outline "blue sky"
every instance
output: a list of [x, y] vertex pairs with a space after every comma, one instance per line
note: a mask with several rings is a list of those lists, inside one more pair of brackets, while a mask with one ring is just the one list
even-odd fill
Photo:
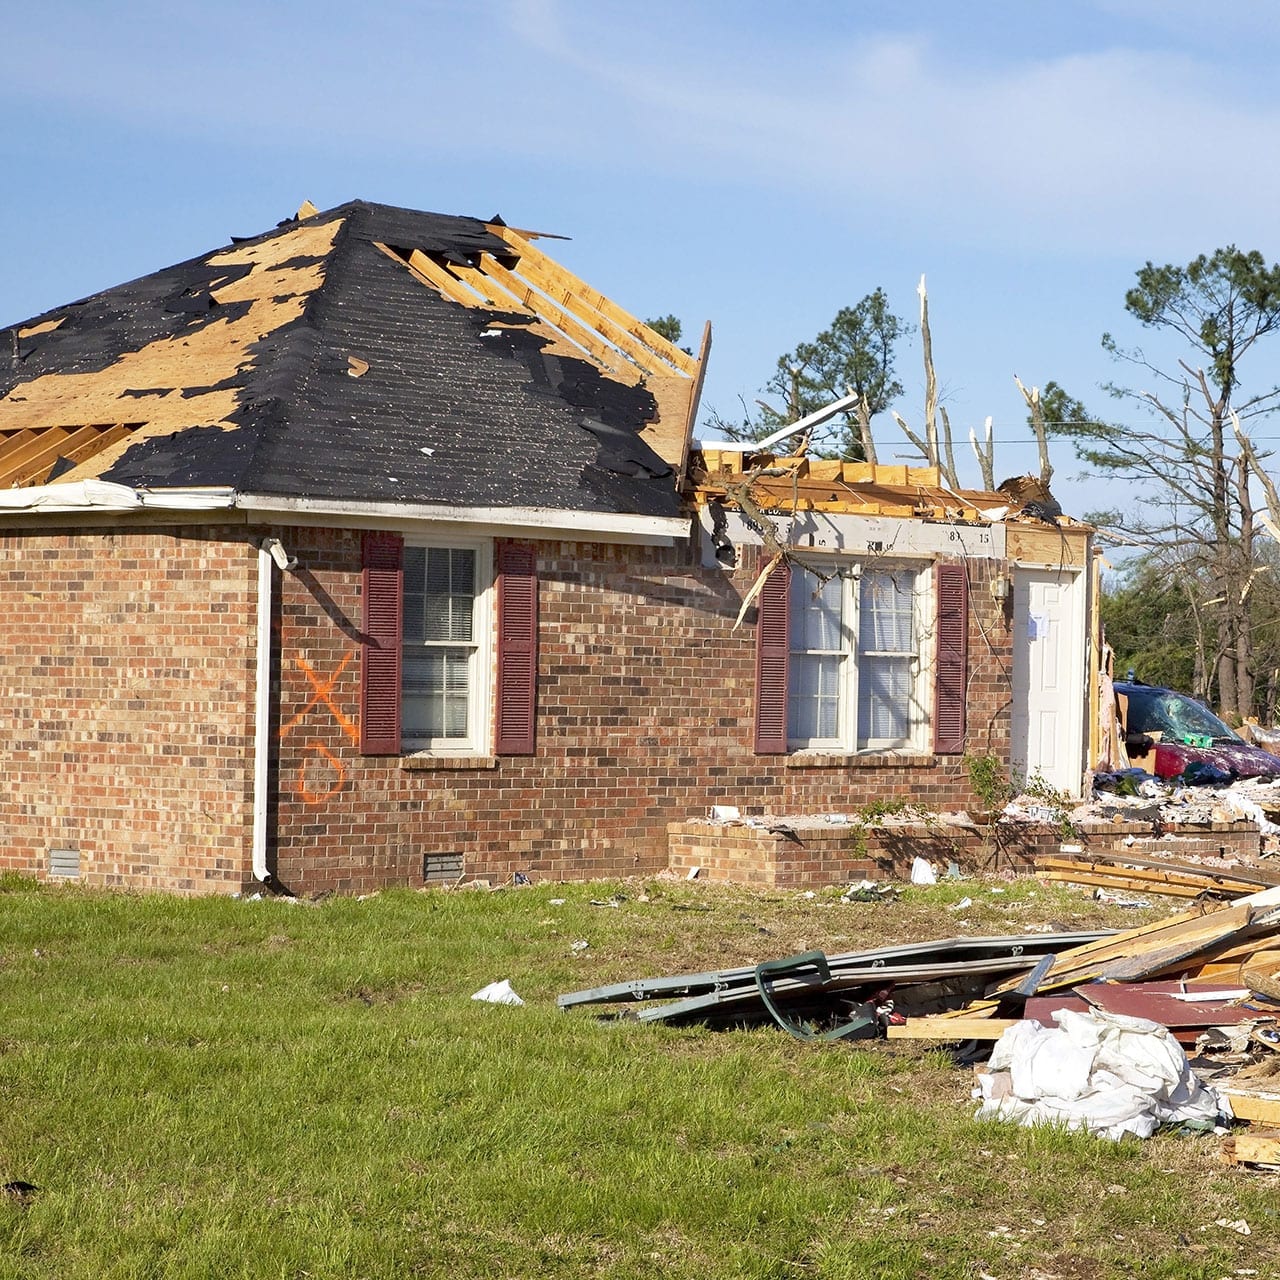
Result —
[[[914, 319], [919, 275], [928, 279], [935, 360], [945, 403], [960, 437], [994, 416], [998, 477], [1035, 469], [1015, 373], [1029, 385], [1057, 379], [1092, 407], [1113, 412], [1098, 384], [1125, 375], [1099, 347], [1103, 330], [1129, 343], [1143, 339], [1123, 314], [1123, 293], [1145, 260], [1182, 262], [1231, 242], [1277, 259], [1280, 9], [1257, 0], [1212, 7], [1183, 0], [1083, 0], [1077, 3], [821, 2], [547, 0], [306, 2], [48, 0], [9, 9], [0, 54], [0, 326], [270, 227], [308, 198], [322, 209], [356, 197], [442, 212], [473, 214], [572, 237], [546, 246], [567, 266], [642, 317], [674, 311], [694, 338], [710, 318], [716, 337], [703, 403], [728, 415], [759, 394], [779, 355], [826, 326], [838, 309], [882, 285], [899, 315]], [[918, 346], [900, 349], [901, 414], [918, 425], [924, 389]], [[1072, 480], [1079, 466], [1060, 449], [1056, 489], [1069, 512], [1097, 506], [1097, 489]], [[906, 442], [886, 418], [878, 428], [882, 461], [907, 453]], [[961, 475], [977, 482], [966, 448]]]

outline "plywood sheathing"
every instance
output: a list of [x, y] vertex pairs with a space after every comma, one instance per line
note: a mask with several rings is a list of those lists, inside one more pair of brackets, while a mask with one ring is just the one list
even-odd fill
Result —
[[691, 475], [698, 503], [724, 498], [751, 473], [751, 499], [766, 512], [815, 511], [850, 514], [976, 520], [981, 509], [993, 505], [982, 496], [942, 489], [938, 469], [798, 457], [772, 457], [704, 447], [695, 457]]
[[686, 459], [691, 420], [700, 383], [701, 362], [673, 345], [644, 323], [548, 257], [517, 231], [497, 222], [485, 226], [511, 248], [511, 257], [506, 263], [485, 251], [464, 262], [416, 248], [406, 253], [378, 243], [376, 247], [410, 271], [417, 279], [457, 304], [491, 312], [494, 328], [519, 327], [540, 336], [548, 353], [588, 360], [608, 377], [627, 386], [643, 385], [657, 404], [656, 418], [643, 427], [639, 437], [665, 462], [680, 472]]
[[1087, 541], [1079, 529], [1054, 528], [1041, 525], [1024, 524], [1010, 526], [1007, 538], [1008, 555], [1010, 559], [1023, 564], [1061, 566], [1074, 569], [1084, 567]]
[[[104, 369], [83, 373], [46, 374], [17, 384], [0, 401], [0, 488], [40, 481], [25, 463], [6, 465], [6, 455], [26, 458], [27, 433], [59, 447], [53, 452], [79, 464], [57, 478], [67, 483], [103, 474], [135, 442], [197, 426], [234, 429], [240, 389], [228, 383], [255, 366], [254, 345], [302, 315], [308, 299], [324, 280], [324, 263], [343, 220], [339, 219], [321, 224], [305, 224], [261, 243], [237, 246], [207, 258], [208, 267], [250, 268], [210, 291], [216, 304], [227, 307], [226, 317], [202, 315], [200, 324], [125, 353]], [[48, 321], [25, 332], [30, 334], [55, 328], [60, 321]]]

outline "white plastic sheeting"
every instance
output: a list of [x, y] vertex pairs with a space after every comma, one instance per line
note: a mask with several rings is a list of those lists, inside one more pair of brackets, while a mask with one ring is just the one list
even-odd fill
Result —
[[143, 507], [189, 510], [218, 509], [234, 506], [235, 492], [229, 488], [142, 490], [107, 481], [89, 479], [81, 481], [0, 490], [0, 509], [41, 511], [106, 510], [130, 510]]
[[1180, 1045], [1165, 1026], [1143, 1019], [1112, 1014], [1095, 1009], [1080, 1013], [1066, 1009], [1055, 1012], [1058, 1028], [1049, 1028], [1034, 1020], [1023, 1020], [1006, 1030], [994, 1048], [987, 1072], [979, 1075], [975, 1096], [983, 1099], [976, 1117], [1014, 1121], [1024, 1125], [1055, 1124], [1117, 1139], [1128, 1133], [1147, 1138], [1162, 1124], [1186, 1124], [1211, 1128], [1223, 1109], [1216, 1093], [1197, 1079]]

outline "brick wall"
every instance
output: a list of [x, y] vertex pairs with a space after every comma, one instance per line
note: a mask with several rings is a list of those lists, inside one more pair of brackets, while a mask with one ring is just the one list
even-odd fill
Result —
[[[785, 833], [746, 825], [693, 820], [669, 825], [670, 870], [685, 875], [697, 867], [699, 879], [782, 888], [815, 888], [872, 879], [908, 880], [915, 857], [922, 857], [943, 872], [952, 861], [965, 873], [1010, 871], [1031, 873], [1038, 855], [1060, 856], [1065, 837], [1056, 826], [1001, 822], [992, 833], [961, 824], [895, 822], [876, 827], [793, 822]], [[1135, 857], [1161, 855], [1173, 860], [1189, 856], [1256, 858], [1260, 842], [1257, 826], [1248, 822], [1214, 823], [1182, 828], [1175, 834], [1152, 836], [1150, 823], [1086, 823], [1068, 841], [1088, 853], [1127, 851]]]
[[251, 812], [255, 554], [238, 535], [218, 529], [174, 528], [124, 532], [35, 530], [0, 534], [4, 571], [0, 578], [0, 663], [4, 684], [3, 784], [0, 788], [0, 868], [45, 877], [52, 849], [88, 883], [193, 892], [238, 889], [248, 877]]
[[[440, 761], [358, 755], [360, 533], [353, 531], [297, 530], [284, 535], [301, 568], [283, 581], [277, 874], [291, 889], [363, 892], [385, 884], [417, 884], [463, 874], [501, 880], [519, 871], [539, 879], [651, 873], [668, 866], [667, 823], [705, 815], [713, 803], [737, 804], [744, 813], [823, 813], [896, 797], [932, 809], [960, 808], [971, 801], [962, 759], [924, 755], [905, 762], [890, 756], [825, 761], [753, 754], [754, 614], [734, 629], [741, 602], [760, 566], [753, 551], [732, 575], [694, 565], [689, 548], [659, 549], [559, 542], [538, 543], [540, 606], [537, 754], [480, 761]], [[987, 586], [994, 565], [971, 561], [969, 750], [1005, 755], [1008, 741], [1009, 627]]]
[[[934, 809], [962, 808], [970, 799], [960, 757], [826, 759], [760, 756], [753, 753], [754, 613], [734, 629], [741, 602], [760, 568], [754, 552], [732, 574], [696, 566], [687, 547], [658, 549], [558, 542], [538, 543], [540, 586], [538, 744], [535, 756], [453, 761], [359, 755], [360, 535], [356, 530], [279, 529], [300, 565], [280, 583], [271, 827], [276, 874], [291, 890], [355, 892], [466, 876], [560, 878], [655, 872], [668, 866], [667, 823], [704, 816], [713, 803], [737, 804], [744, 813], [825, 813], [896, 798]], [[35, 530], [5, 533], [0, 656], [9, 695], [0, 867], [44, 876], [53, 848], [77, 859], [85, 882], [194, 892], [241, 889], [250, 879], [258, 530], [194, 525], [123, 530]], [[990, 564], [972, 561], [968, 750], [1004, 755], [1008, 738], [1009, 627], [987, 588]]]

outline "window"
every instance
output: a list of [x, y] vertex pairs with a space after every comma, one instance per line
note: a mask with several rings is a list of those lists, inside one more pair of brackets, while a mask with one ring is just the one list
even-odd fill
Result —
[[431, 751], [443, 755], [528, 755], [536, 752], [538, 585], [536, 548], [515, 541], [453, 540], [407, 546], [399, 534], [368, 532], [363, 536], [363, 630], [360, 703], [360, 751], [366, 755], [397, 755], [405, 751]]
[[490, 559], [486, 544], [455, 546], [405, 546], [403, 553], [403, 616], [401, 686], [401, 736], [405, 748], [468, 752], [488, 750], [489, 619], [488, 614]]
[[788, 746], [848, 750], [885, 750], [922, 747], [927, 723], [920, 648], [924, 636], [922, 575], [909, 568], [845, 566], [825, 580], [796, 564], [789, 575]]

